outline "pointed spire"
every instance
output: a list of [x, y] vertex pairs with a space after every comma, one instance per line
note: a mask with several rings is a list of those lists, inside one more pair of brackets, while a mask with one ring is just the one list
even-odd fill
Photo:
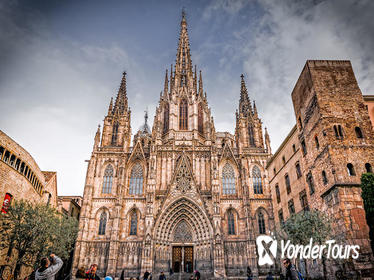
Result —
[[100, 142], [101, 131], [100, 129], [100, 125], [99, 123], [97, 131], [95, 135], [94, 142], [94, 149], [95, 149], [99, 146]]
[[126, 72], [123, 72], [123, 74], [120, 86], [116, 99], [113, 111], [115, 113], [124, 114], [126, 110], [127, 112], [128, 106], [127, 94], [126, 79]]
[[194, 82], [193, 80], [194, 84], [194, 90], [197, 96], [198, 92], [197, 91], [197, 67], [195, 64], [194, 78]]
[[256, 118], [258, 117], [258, 115], [255, 101], [253, 101], [253, 113]]
[[191, 79], [192, 77], [192, 64], [190, 51], [189, 40], [187, 29], [187, 23], [185, 11], [183, 9], [182, 14], [181, 27], [179, 40], [177, 52], [176, 63], [176, 74], [178, 74], [181, 80], [185, 81], [187, 79], [187, 75], [191, 75]]
[[164, 88], [164, 95], [165, 97], [168, 93], [168, 82], [169, 84], [168, 77], [168, 70], [166, 69], [165, 77]]
[[145, 112], [144, 119], [145, 125], [147, 125], [148, 115], [148, 109], [146, 109]]
[[265, 128], [265, 141], [266, 149], [269, 154], [271, 154], [270, 138], [266, 127]]
[[113, 97], [111, 97], [111, 98], [108, 110], [108, 115], [111, 115], [113, 111]]
[[203, 96], [203, 86], [202, 73], [200, 69], [199, 80], [199, 94], [202, 98]]
[[249, 113], [252, 113], [252, 108], [245, 82], [243, 73], [242, 75], [241, 73], [241, 85], [240, 96], [239, 109], [239, 113], [244, 115], [245, 117], [248, 116]]
[[171, 64], [170, 77], [170, 93], [172, 93], [173, 88], [174, 84], [173, 73], [173, 64]]

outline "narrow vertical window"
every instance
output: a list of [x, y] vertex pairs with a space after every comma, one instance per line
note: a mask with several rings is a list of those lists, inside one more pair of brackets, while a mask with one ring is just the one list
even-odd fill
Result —
[[278, 211], [278, 215], [281, 226], [282, 225], [284, 224], [284, 218], [282, 209], [281, 209]]
[[99, 229], [98, 234], [101, 235], [105, 235], [107, 220], [107, 216], [106, 212], [102, 212], [100, 216]]
[[116, 145], [117, 145], [118, 132], [118, 128], [119, 126], [118, 122], [115, 122], [113, 125], [112, 136], [111, 145], [115, 146]]
[[139, 164], [141, 163], [136, 163], [132, 169], [130, 177], [130, 181], [129, 194], [132, 195], [141, 195], [143, 192], [143, 170], [141, 165]]
[[296, 147], [294, 143], [292, 146], [292, 147], [294, 154], [296, 151]]
[[285, 182], [287, 193], [288, 194], [292, 193], [291, 192], [291, 189], [289, 176], [287, 173], [285, 176]]
[[4, 153], [5, 149], [1, 146], [0, 147], [0, 160], [4, 159], [3, 158]]
[[130, 217], [130, 235], [137, 235], [137, 215], [136, 210], [133, 210]]
[[366, 163], [365, 166], [366, 172], [369, 173], [373, 173], [371, 164], [370, 163]]
[[349, 176], [354, 176], [356, 175], [353, 164], [349, 163], [347, 165], [347, 171]]
[[316, 135], [314, 139], [315, 141], [316, 149], [318, 150], [320, 146], [319, 143], [318, 137]]
[[230, 163], [226, 163], [222, 170], [222, 193], [225, 195], [231, 195], [236, 193], [235, 180], [235, 173], [233, 168]]
[[266, 233], [266, 229], [265, 225], [264, 216], [262, 212], [259, 212], [258, 215], [258, 222], [259, 232], [260, 234], [264, 234]]
[[204, 130], [203, 125], [203, 107], [201, 103], [199, 103], [198, 108], [198, 130], [202, 135]]
[[290, 215], [291, 215], [295, 213], [294, 203], [292, 198], [288, 203], [288, 207]]
[[282, 161], [284, 165], [286, 162], [285, 156], [282, 156]]
[[275, 187], [276, 196], [277, 200], [277, 203], [280, 203], [281, 201], [280, 192], [278, 183]]
[[302, 129], [303, 128], [302, 123], [300, 115], [298, 118], [299, 128]]
[[307, 153], [306, 144], [305, 145], [305, 141], [304, 138], [301, 142], [301, 145], [304, 157]]
[[163, 126], [163, 133], [167, 133], [169, 129], [169, 104], [167, 103], [164, 108]]
[[106, 194], [111, 193], [112, 187], [113, 177], [114, 171], [112, 165], [108, 165], [105, 170], [104, 174], [102, 190], [102, 193]]
[[337, 139], [343, 139], [343, 130], [341, 126], [342, 125], [335, 125], [333, 126], [335, 134], [335, 135]]
[[301, 207], [304, 211], [309, 211], [309, 207], [307, 197], [305, 189], [304, 191], [300, 192], [299, 196]]
[[249, 124], [248, 127], [249, 143], [250, 146], [255, 147], [254, 129], [253, 128], [252, 124]]
[[326, 173], [323, 169], [322, 173], [322, 177], [323, 183], [325, 186], [328, 182], [327, 175], [326, 177]]
[[300, 163], [298, 162], [297, 161], [296, 166], [295, 164], [297, 178], [299, 178], [303, 175], [302, 174], [300, 166]]
[[252, 177], [254, 192], [254, 194], [263, 194], [263, 190], [262, 181], [261, 173], [260, 169], [256, 166], [254, 166], [254, 167], [252, 170]]
[[228, 214], [228, 234], [231, 235], [235, 235], [235, 220], [234, 215], [231, 209], [230, 211], [229, 209]]
[[307, 183], [309, 187], [310, 194], [313, 194], [315, 190], [314, 189], [314, 182], [311, 172], [309, 172], [306, 178]]
[[183, 98], [180, 104], [180, 116], [179, 129], [182, 130], [187, 130], [188, 128], [188, 107], [187, 100]]
[[355, 127], [355, 129], [356, 137], [360, 139], [363, 138], [363, 135], [360, 127]]

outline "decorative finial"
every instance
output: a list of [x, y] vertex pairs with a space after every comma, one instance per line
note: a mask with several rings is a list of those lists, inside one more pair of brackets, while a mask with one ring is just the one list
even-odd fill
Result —
[[144, 118], [145, 120], [145, 125], [147, 125], [148, 113], [148, 108], [146, 108], [145, 112], [144, 110], [145, 114]]

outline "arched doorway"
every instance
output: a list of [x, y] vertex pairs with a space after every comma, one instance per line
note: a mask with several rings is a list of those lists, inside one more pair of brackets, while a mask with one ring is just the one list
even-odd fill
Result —
[[212, 265], [213, 259], [212, 247], [213, 237], [213, 228], [203, 208], [199, 205], [186, 197], [181, 197], [168, 204], [157, 220], [154, 231], [154, 272], [167, 271], [173, 270], [173, 272], [193, 272], [194, 268], [202, 272], [206, 270], [211, 272], [213, 267]]

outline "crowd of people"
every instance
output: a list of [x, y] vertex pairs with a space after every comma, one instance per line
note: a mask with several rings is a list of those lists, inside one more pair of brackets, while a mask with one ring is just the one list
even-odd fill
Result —
[[[56, 276], [59, 271], [63, 265], [63, 261], [57, 256], [51, 253], [50, 257], [44, 257], [40, 260], [40, 264], [38, 268], [29, 276], [24, 280], [56, 280]], [[100, 280], [101, 278], [97, 275], [97, 271], [98, 265], [93, 263], [87, 271], [84, 267], [80, 267], [77, 271], [75, 275], [76, 279], [95, 280]], [[281, 279], [290, 280], [303, 280], [301, 273], [297, 270], [288, 258], [282, 260], [286, 272], [285, 276], [281, 274]], [[135, 278], [133, 277], [129, 280], [137, 280], [141, 279], [146, 280], [152, 280], [152, 273], [146, 271], [142, 278], [139, 277]], [[201, 280], [201, 275], [199, 271], [195, 270], [193, 274], [190, 278], [190, 280]], [[248, 265], [247, 270], [247, 280], [253, 280], [252, 270]], [[166, 276], [164, 272], [161, 272], [157, 280], [167, 280]], [[269, 272], [265, 280], [274, 280], [272, 273], [273, 272]], [[112, 276], [106, 276], [103, 280], [113, 280]], [[123, 271], [120, 278], [121, 280], [125, 280], [125, 276]]]

